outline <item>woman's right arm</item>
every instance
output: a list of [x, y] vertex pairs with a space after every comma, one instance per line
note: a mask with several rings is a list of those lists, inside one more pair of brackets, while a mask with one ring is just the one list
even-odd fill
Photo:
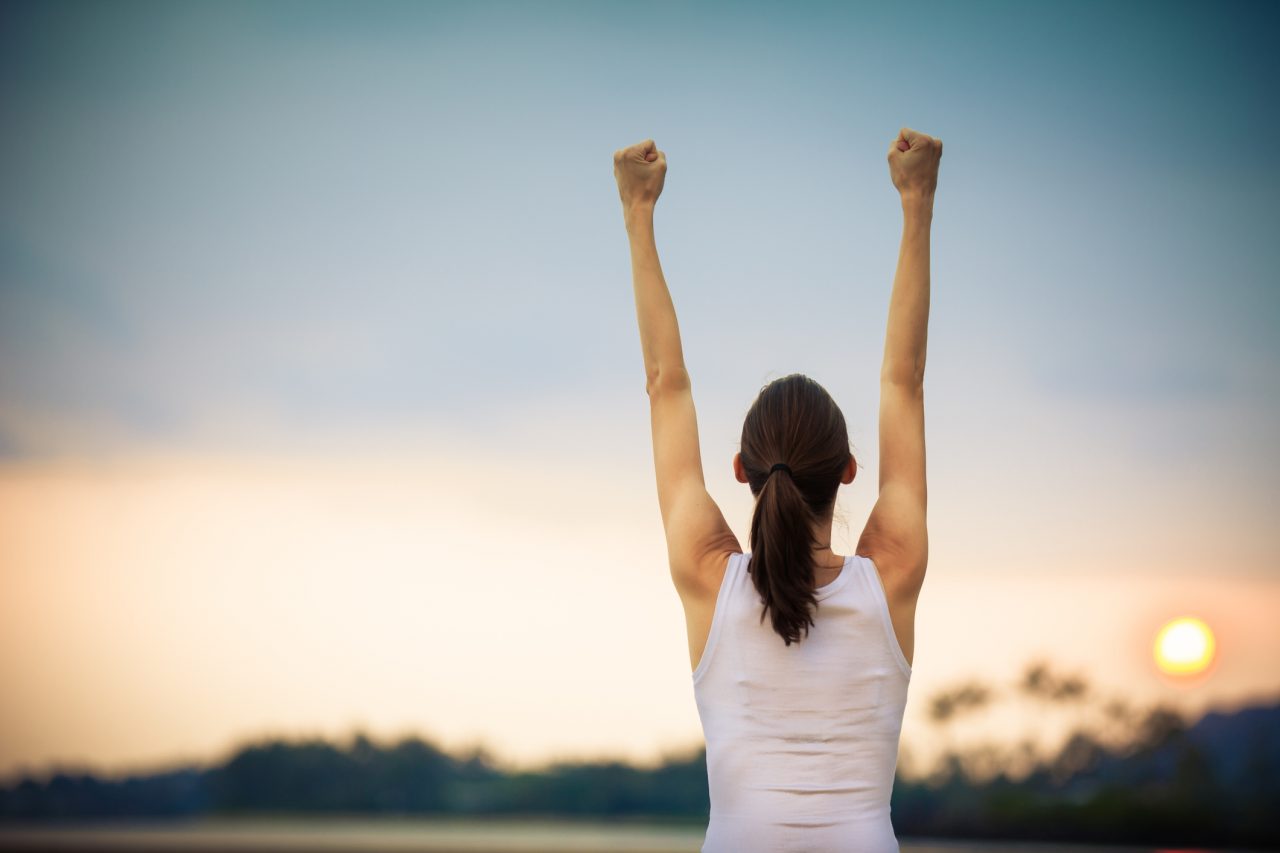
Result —
[[925, 365], [930, 282], [929, 243], [941, 140], [903, 128], [891, 147], [888, 157], [891, 177], [901, 196], [903, 230], [897, 269], [890, 298], [884, 357], [881, 373], [879, 495], [856, 551], [871, 556], [899, 594], [915, 596], [923, 583], [928, 556], [923, 383]]

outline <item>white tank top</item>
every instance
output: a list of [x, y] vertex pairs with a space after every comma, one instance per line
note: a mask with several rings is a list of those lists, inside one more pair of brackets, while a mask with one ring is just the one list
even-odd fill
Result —
[[696, 702], [705, 738], [711, 816], [702, 853], [781, 853], [785, 851], [883, 853], [900, 850], [890, 820], [890, 800], [911, 670], [895, 637], [882, 581], [870, 558], [850, 554], [835, 581], [814, 590], [818, 602], [808, 634], [789, 646], [772, 628], [770, 617], [759, 620], [763, 602], [748, 572], [750, 552], [730, 556], [719, 592], [705, 650], [692, 676]]

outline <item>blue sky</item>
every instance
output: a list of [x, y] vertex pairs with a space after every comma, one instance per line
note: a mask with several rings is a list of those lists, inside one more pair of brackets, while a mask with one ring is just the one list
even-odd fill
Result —
[[[657, 227], [695, 378], [706, 394], [744, 402], [762, 373], [805, 369], [833, 384], [854, 364], [870, 376], [879, 356], [898, 225], [883, 156], [899, 126], [915, 126], [948, 142], [936, 217], [930, 353], [937, 394], [983, 395], [984, 358], [1016, 365], [1030, 395], [1107, 408], [1252, 403], [1273, 415], [1280, 292], [1274, 285], [1276, 165], [1265, 148], [1278, 123], [1266, 99], [1276, 79], [1276, 60], [1267, 56], [1265, 5], [922, 3], [907, 13], [873, 5], [777, 4], [290, 4], [15, 6], [6, 11], [1, 212], [4, 450], [15, 457], [41, 449], [22, 429], [22, 412], [116, 424], [126, 433], [178, 441], [209, 406], [260, 407], [285, 420], [390, 419], [407, 412], [478, 421], [550, 390], [578, 396], [634, 390], [639, 370], [625, 253], [608, 158], [614, 148], [653, 136], [672, 164]], [[1132, 428], [1172, 451], [1177, 424], [1137, 421]], [[810, 346], [814, 329], [827, 328], [830, 348]]]
[[1011, 465], [993, 456], [1037, 431], [1021, 414], [1062, 412], [1054, 455], [1184, 469], [1179, 484], [1229, 471], [1219, 486], [1244, 503], [1275, 500], [1279, 290], [1275, 282], [1276, 115], [1267, 102], [1278, 69], [1264, 36], [1275, 15], [1266, 5], [923, 3], [903, 11], [867, 4], [305, 4], [11, 5], [4, 28], [0, 224], [0, 447], [8, 458], [90, 454], [132, 445], [201, 446], [237, 441], [275, 447], [303, 434], [424, 419], [473, 434], [505, 435], [523, 406], [560, 399], [569, 430], [583, 412], [625, 400], [624, 422], [644, 416], [629, 270], [610, 162], [613, 149], [653, 136], [671, 163], [656, 229], [707, 428], [731, 437], [758, 385], [795, 369], [825, 382], [865, 432], [854, 444], [873, 452], [875, 384], [900, 222], [883, 157], [899, 126], [913, 126], [947, 141], [934, 228], [928, 383], [931, 437], [966, 436], [937, 460], [973, 458], [967, 475]]
[[[1280, 194], [1272, 4], [1087, 3], [737, 4], [732, 3], [278, 3], [5, 4], [0, 18], [0, 470], [9, 472], [14, 505], [36, 506], [18, 472], [158, 453], [344, 459], [374, 449], [393, 458], [446, 458], [496, 479], [475, 484], [474, 518], [506, 530], [562, 472], [586, 472], [545, 506], [637, 538], [660, 572], [661, 545], [627, 243], [611, 167], [613, 150], [652, 136], [670, 164], [655, 230], [694, 382], [708, 486], [744, 540], [751, 502], [729, 467], [745, 411], [761, 384], [793, 371], [813, 375], [842, 405], [863, 470], [847, 495], [849, 549], [875, 496], [877, 377], [902, 219], [884, 156], [903, 125], [945, 140], [934, 219], [926, 402], [932, 571], [1069, 578], [1075, 566], [1142, 577], [1246, 578], [1280, 584], [1276, 432], [1280, 403], [1280, 295], [1275, 200]], [[425, 468], [423, 487], [447, 497], [461, 486]], [[34, 573], [49, 543], [23, 542]]]

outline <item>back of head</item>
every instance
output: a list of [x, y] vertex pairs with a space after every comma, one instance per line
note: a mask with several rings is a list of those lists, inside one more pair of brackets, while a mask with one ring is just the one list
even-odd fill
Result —
[[[846, 422], [838, 406], [821, 384], [801, 374], [790, 374], [764, 386], [745, 417], [740, 446], [740, 459], [752, 492], [757, 498], [750, 530], [752, 580], [764, 601], [761, 619], [770, 612], [774, 630], [790, 645], [813, 624], [815, 569], [812, 547], [829, 545], [814, 538], [814, 526], [832, 512], [842, 473], [851, 458]], [[791, 469], [770, 470], [777, 463], [784, 463]]]

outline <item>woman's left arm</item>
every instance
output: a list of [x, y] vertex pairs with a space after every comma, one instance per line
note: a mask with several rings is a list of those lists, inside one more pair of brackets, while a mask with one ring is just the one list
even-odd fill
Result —
[[738, 541], [705, 487], [690, 379], [684, 361], [674, 306], [661, 269], [654, 233], [654, 210], [665, 180], [666, 158], [651, 139], [614, 152], [614, 164], [630, 245], [636, 306], [650, 407], [659, 503], [666, 535], [672, 579], [680, 592], [703, 591], [712, 577], [711, 567], [722, 560], [724, 554], [741, 550]]

